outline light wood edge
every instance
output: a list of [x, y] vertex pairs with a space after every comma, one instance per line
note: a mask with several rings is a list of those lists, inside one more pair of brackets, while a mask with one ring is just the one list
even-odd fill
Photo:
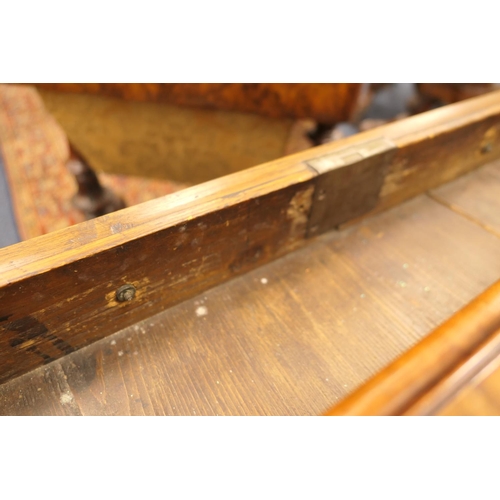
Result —
[[395, 415], [421, 413], [427, 408], [430, 412], [450, 395], [442, 390], [447, 381], [456, 388], [475, 371], [474, 363], [484, 366], [493, 350], [497, 348], [500, 340], [497, 336], [500, 326], [500, 281], [498, 281], [412, 348], [339, 403], [326, 411], [325, 415], [333, 416], [348, 415], [355, 416]]
[[444, 407], [463, 389], [479, 374], [485, 370], [490, 364], [498, 365], [500, 350], [500, 329], [498, 329], [468, 357], [458, 364], [456, 368], [442, 379], [432, 388], [410, 406], [403, 414], [406, 415], [435, 415]]
[[[500, 90], [485, 95], [424, 113], [331, 143], [320, 146], [188, 188], [181, 191], [104, 216], [0, 249], [0, 288], [53, 268], [119, 245], [126, 241], [142, 237], [178, 223], [219, 209], [222, 205], [226, 207], [320, 176], [315, 170], [307, 166], [307, 162], [323, 156], [340, 152], [345, 149], [362, 148], [368, 142], [379, 139], [391, 143], [400, 151], [417, 142], [424, 141], [474, 122], [480, 122], [500, 115]], [[500, 156], [500, 151], [498, 155], [489, 155], [478, 160], [476, 168]], [[91, 240], [82, 242], [79, 235], [90, 232], [94, 234]], [[433, 186], [422, 186], [421, 193], [425, 191]], [[383, 210], [390, 208], [391, 204], [383, 204]], [[353, 168], [357, 162], [353, 162], [346, 167]]]
[[[208, 216], [222, 214], [231, 217], [227, 209], [249, 201], [261, 200], [268, 195], [291, 190], [302, 196], [307, 182], [312, 190], [312, 202], [305, 214], [309, 223], [317, 198], [313, 193], [319, 180], [337, 170], [355, 168], [370, 159], [370, 168], [379, 169], [384, 175], [389, 171], [394, 151], [400, 160], [408, 150], [424, 148], [442, 134], [448, 138], [456, 133], [458, 138], [471, 126], [489, 124], [492, 120], [500, 125], [500, 91], [493, 93], [433, 111], [332, 143], [314, 148], [227, 176], [148, 202], [8, 247], [0, 250], [0, 298], [12, 291], [14, 285], [20, 289], [27, 289], [31, 279], [49, 275], [52, 271], [74, 265], [82, 266], [86, 261], [111, 250], [118, 250], [128, 243], [161, 233], [166, 229], [178, 227], [194, 219], [201, 220]], [[342, 158], [347, 150], [350, 160], [319, 171], [307, 163], [323, 156], [336, 155]], [[308, 230], [300, 234], [294, 233], [295, 243], [284, 248], [276, 249], [274, 254], [266, 256], [268, 261], [294, 250], [308, 239]], [[218, 278], [213, 273], [208, 281], [202, 277], [197, 288], [189, 289], [189, 293], [195, 295], [228, 279], [226, 272]], [[489, 155], [474, 155], [472, 169], [500, 156], [500, 149], [495, 147]], [[374, 206], [362, 207], [366, 216], [378, 208], [385, 209], [397, 202], [378, 198]], [[139, 305], [129, 304], [126, 319], [123, 315], [121, 326], [135, 323], [139, 316], [133, 313]], [[374, 143], [386, 144], [388, 155], [376, 151], [372, 154], [369, 145]], [[435, 186], [435, 179], [432, 183], [418, 185], [422, 192]], [[246, 267], [246, 272], [266, 262], [262, 260]], [[398, 202], [418, 194], [404, 192]], [[350, 192], [347, 188], [340, 199], [351, 200]], [[25, 315], [37, 314], [27, 303]], [[9, 316], [9, 312], [0, 306], [0, 317]], [[227, 238], [234, 237], [228, 220]], [[353, 155], [358, 150], [360, 160], [352, 161]], [[453, 175], [457, 176], [463, 173], [450, 167]], [[82, 288], [80, 297], [86, 296], [87, 290]], [[108, 328], [104, 336], [115, 332]], [[333, 228], [325, 226], [322, 232]], [[482, 139], [478, 137], [478, 150]], [[272, 230], [268, 238], [275, 237]], [[106, 314], [113, 314], [113, 307]], [[417, 161], [416, 168], [421, 168]]]

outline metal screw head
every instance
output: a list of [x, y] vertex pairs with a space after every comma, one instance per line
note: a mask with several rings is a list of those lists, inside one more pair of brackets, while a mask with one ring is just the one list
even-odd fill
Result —
[[119, 302], [131, 301], [134, 297], [136, 292], [136, 290], [134, 286], [130, 284], [126, 284], [118, 288], [116, 292], [116, 300]]

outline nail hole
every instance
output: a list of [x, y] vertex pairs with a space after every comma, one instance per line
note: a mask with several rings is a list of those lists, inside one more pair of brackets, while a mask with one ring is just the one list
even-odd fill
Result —
[[484, 154], [491, 152], [492, 148], [492, 147], [491, 143], [486, 143], [488, 144], [483, 145], [481, 149], [481, 153]]

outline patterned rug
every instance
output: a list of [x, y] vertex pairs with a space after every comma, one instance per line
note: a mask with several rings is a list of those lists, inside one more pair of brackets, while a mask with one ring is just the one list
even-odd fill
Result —
[[[0, 147], [19, 233], [22, 239], [28, 239], [84, 221], [84, 215], [71, 205], [71, 199], [77, 190], [76, 181], [66, 167], [66, 163], [69, 157], [69, 147], [65, 133], [52, 116], [46, 110], [42, 100], [34, 87], [0, 84]], [[129, 176], [123, 176], [100, 173], [99, 178], [102, 184], [108, 187], [125, 200], [126, 204], [130, 206], [172, 193], [188, 186], [179, 183]]]

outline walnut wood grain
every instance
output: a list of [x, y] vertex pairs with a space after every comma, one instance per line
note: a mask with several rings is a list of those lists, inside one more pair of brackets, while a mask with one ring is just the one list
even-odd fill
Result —
[[275, 83], [195, 83], [188, 84], [178, 83], [136, 83], [132, 84], [120, 83], [67, 83], [63, 84], [36, 84], [38, 88], [64, 92], [97, 94], [116, 97], [127, 100], [140, 101], [166, 102], [182, 106], [192, 106], [250, 113], [254, 113], [273, 118], [310, 118], [325, 123], [333, 123], [349, 119], [356, 105], [361, 84], [353, 83], [334, 83], [330, 84], [302, 83], [285, 84]]
[[[383, 172], [383, 180], [377, 174], [367, 180], [378, 180], [367, 205], [364, 197], [358, 198], [359, 206], [352, 206], [353, 195], [348, 186], [338, 193], [334, 206], [343, 209], [343, 199], [350, 208], [339, 218], [325, 212], [329, 222], [321, 226], [323, 232], [348, 222], [348, 217], [373, 214], [479, 166], [500, 154], [500, 148], [494, 143], [486, 152], [483, 144], [490, 144], [500, 126], [500, 91], [431, 112], [352, 137], [289, 156], [273, 162], [196, 186], [166, 197], [123, 210], [50, 234], [0, 250], [0, 313], [2, 331], [0, 337], [0, 382], [58, 358], [225, 281], [296, 249], [304, 243], [315, 204], [320, 201], [316, 186], [335, 169], [347, 171], [372, 158], [371, 174]], [[307, 164], [344, 150], [365, 151], [369, 143], [390, 143], [388, 155], [376, 151], [358, 154], [359, 160], [333, 164], [323, 170], [314, 169]], [[115, 291], [127, 282], [138, 289], [134, 301], [117, 303]]]
[[11, 415], [83, 414], [94, 415], [318, 415], [334, 401], [340, 400], [417, 342], [488, 286], [500, 275], [500, 239], [426, 196], [422, 196], [343, 231], [326, 233], [301, 249], [145, 319], [111, 336], [0, 386], [0, 413]]
[[413, 348], [375, 376], [366, 384], [327, 412], [326, 415], [398, 415], [410, 410], [413, 405], [445, 377], [449, 376], [500, 328], [500, 281], [497, 282], [476, 298], [458, 313], [454, 315]]

